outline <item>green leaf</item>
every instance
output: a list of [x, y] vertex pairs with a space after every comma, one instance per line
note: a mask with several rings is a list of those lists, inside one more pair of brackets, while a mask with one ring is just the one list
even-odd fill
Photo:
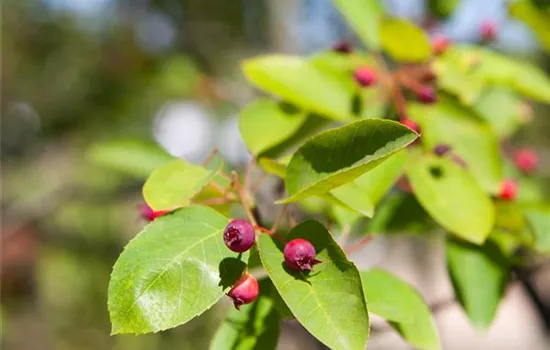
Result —
[[352, 96], [354, 92], [351, 84], [347, 84], [332, 74], [319, 68], [302, 57], [278, 55], [267, 55], [245, 60], [241, 66], [247, 79], [256, 86], [263, 90], [299, 106], [304, 109], [335, 120], [344, 120], [352, 118], [351, 107]]
[[200, 166], [189, 163], [180, 158], [160, 167], [153, 171], [143, 186], [143, 195], [149, 206], [155, 210], [161, 210], [172, 209], [189, 205], [192, 197], [201, 191], [207, 184], [213, 180], [218, 171], [210, 171]]
[[93, 163], [140, 178], [145, 178], [156, 168], [175, 159], [156, 144], [142, 140], [134, 139], [120, 139], [105, 142], [97, 143], [91, 146], [88, 152], [88, 157]]
[[421, 128], [423, 144], [430, 149], [440, 144], [446, 144], [452, 147], [452, 152], [466, 162], [467, 168], [473, 175], [480, 185], [488, 192], [494, 194], [499, 192], [502, 179], [502, 165], [498, 138], [491, 128], [473, 118], [473, 113], [449, 99], [443, 98], [437, 105], [429, 106], [416, 103], [409, 105], [409, 112], [412, 118], [417, 121]]
[[457, 6], [460, 0], [428, 0], [428, 7], [431, 13], [435, 15], [440, 18], [445, 18], [451, 15]]
[[139, 334], [164, 330], [180, 325], [203, 313], [219, 300], [240, 275], [245, 267], [245, 263], [238, 259], [236, 254], [225, 247], [222, 236], [228, 219], [208, 207], [190, 206], [158, 218], [147, 226], [127, 245], [114, 266], [108, 290], [108, 306], [112, 327], [112, 334], [132, 333]]
[[508, 279], [508, 263], [505, 257], [493, 242], [488, 241], [482, 246], [478, 246], [468, 243], [448, 239], [446, 247], [448, 268], [455, 292], [456, 297], [466, 312], [474, 327], [484, 330], [491, 324], [503, 295], [505, 285]]
[[494, 87], [490, 89], [486, 89], [475, 104], [474, 107], [478, 113], [492, 128], [497, 135], [505, 138], [513, 135], [526, 120], [527, 118], [523, 115], [525, 107], [524, 103], [519, 99], [517, 95], [510, 91], [510, 89], [502, 87]]
[[270, 296], [271, 289], [274, 288], [270, 280], [264, 279], [259, 281], [260, 290], [261, 292], [258, 298], [254, 303], [242, 306], [240, 311], [232, 307], [212, 339], [210, 346], [210, 350], [242, 350], [265, 349], [265, 350], [276, 349], [279, 335], [280, 325], [280, 317], [275, 308], [274, 301]]
[[483, 243], [493, 227], [495, 219], [495, 209], [491, 200], [482, 190], [472, 177], [466, 171], [449, 159], [441, 158], [431, 155], [423, 155], [412, 161], [407, 165], [406, 172], [416, 197], [426, 210], [441, 226], [460, 237], [477, 244]]
[[349, 183], [332, 190], [330, 194], [350, 208], [359, 213], [363, 215], [368, 217], [372, 217], [374, 213], [374, 205], [364, 189], [357, 184], [357, 183], [353, 181]]
[[383, 4], [378, 0], [371, 0], [367, 1], [359, 0], [333, 0], [335, 5], [345, 18], [350, 26], [354, 29], [358, 36], [369, 49], [378, 50], [380, 45], [380, 40], [378, 32], [378, 27], [384, 12]]
[[535, 33], [537, 38], [541, 45], [543, 45], [547, 52], [550, 52], [550, 13], [538, 9], [531, 1], [525, 0], [521, 1], [516, 1], [508, 5], [510, 14], [526, 23]]
[[370, 311], [392, 322], [392, 326], [401, 334], [406, 341], [416, 348], [427, 349], [440, 349], [440, 343], [435, 322], [429, 308], [419, 294], [412, 286], [393, 275], [385, 271], [377, 269], [360, 272], [366, 299], [368, 303]]
[[388, 17], [382, 20], [379, 28], [381, 40], [381, 44], [384, 50], [397, 61], [414, 62], [418, 62], [425, 61], [431, 54], [431, 46], [427, 36], [422, 29], [409, 21], [397, 18]]
[[281, 163], [280, 161], [264, 157], [260, 157], [262, 158], [259, 158], [258, 163], [262, 169], [266, 172], [270, 174], [275, 175], [281, 178], [284, 178], [286, 174], [287, 167], [286, 165]]
[[543, 252], [550, 253], [550, 205], [539, 205], [537, 206], [532, 205], [524, 207], [524, 213], [527, 220], [534, 234], [535, 240], [535, 246], [538, 250]]
[[360, 279], [359, 273], [354, 265], [349, 262], [341, 249], [324, 226], [314, 221], [306, 221], [295, 227], [286, 239], [303, 238], [308, 240], [315, 246], [317, 254], [316, 258], [323, 262], [314, 266], [314, 271], [308, 274], [291, 270], [285, 265], [282, 251], [284, 246], [281, 242], [267, 235], [260, 235], [258, 241], [261, 259], [264, 266], [279, 293], [298, 321], [314, 336], [331, 349], [342, 350], [363, 350], [367, 342], [369, 330], [369, 319]]
[[262, 98], [255, 101], [246, 106], [240, 114], [239, 123], [239, 130], [248, 149], [254, 154], [258, 155], [281, 143], [297, 132], [306, 120], [307, 114], [297, 109], [291, 105], [265, 98]]
[[375, 119], [365, 119], [320, 133], [306, 141], [293, 156], [288, 167], [285, 182], [289, 197], [280, 202], [284, 203], [296, 201], [310, 196], [323, 194], [335, 188], [352, 181], [364, 173], [372, 169], [389, 156], [408, 145], [416, 139], [418, 135], [406, 127], [394, 121]]
[[398, 322], [412, 323], [415, 318], [416, 311], [413, 307], [418, 296], [415, 290], [410, 286], [395, 276], [385, 271], [377, 269], [372, 270], [364, 271], [360, 272], [364, 293], [369, 307], [369, 311], [387, 320]]

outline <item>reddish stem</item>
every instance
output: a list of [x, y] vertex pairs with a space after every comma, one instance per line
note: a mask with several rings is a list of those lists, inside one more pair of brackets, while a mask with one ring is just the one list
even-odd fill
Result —
[[258, 226], [255, 218], [246, 201], [245, 193], [244, 193], [240, 182], [237, 173], [233, 170], [231, 173], [233, 177], [233, 182], [236, 188], [238, 196], [245, 211], [251, 223], [254, 227]]
[[350, 254], [355, 251], [361, 248], [369, 243], [374, 237], [372, 234], [370, 234], [368, 235], [349, 247], [344, 250], [346, 254]]

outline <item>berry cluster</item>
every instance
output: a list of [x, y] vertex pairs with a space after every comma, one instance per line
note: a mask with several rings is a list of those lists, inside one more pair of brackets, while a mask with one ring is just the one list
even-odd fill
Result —
[[[291, 269], [297, 271], [311, 271], [314, 265], [321, 262], [315, 259], [316, 253], [314, 246], [307, 240], [298, 238], [287, 243], [284, 248], [284, 257], [286, 265]], [[233, 219], [225, 228], [223, 235], [225, 245], [231, 250], [235, 252], [242, 253], [248, 250], [253, 246], [256, 236], [254, 228], [248, 221], [241, 219]], [[233, 301], [235, 308], [239, 309], [241, 305], [253, 302], [257, 297], [259, 293], [259, 288], [258, 281], [250, 274], [244, 273], [227, 294]]]

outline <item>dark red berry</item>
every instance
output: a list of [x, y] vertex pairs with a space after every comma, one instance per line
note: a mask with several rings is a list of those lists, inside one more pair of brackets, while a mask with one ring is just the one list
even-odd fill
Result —
[[535, 170], [539, 163], [539, 158], [537, 153], [533, 149], [527, 148], [522, 148], [515, 152], [513, 159], [516, 166], [522, 171], [526, 173], [529, 173]]
[[400, 123], [406, 126], [411, 129], [417, 133], [421, 132], [420, 131], [419, 125], [410, 119], [406, 118], [400, 120]]
[[447, 37], [443, 35], [436, 35], [432, 40], [432, 50], [435, 55], [440, 55], [444, 53], [447, 50], [451, 43], [451, 40]]
[[291, 241], [287, 243], [284, 249], [284, 258], [286, 263], [291, 269], [299, 271], [311, 271], [314, 265], [321, 262], [315, 259], [316, 253], [314, 246], [307, 240], [298, 238]]
[[248, 274], [244, 274], [235, 284], [230, 290], [227, 295], [233, 299], [233, 302], [236, 309], [239, 310], [241, 305], [252, 303], [257, 297], [259, 293], [259, 285], [257, 280], [253, 276]]
[[351, 43], [347, 40], [341, 40], [335, 44], [332, 49], [337, 52], [342, 53], [348, 54], [348, 53], [352, 52], [352, 47]]
[[241, 253], [247, 251], [254, 244], [255, 240], [255, 234], [254, 229], [251, 224], [247, 221], [242, 219], [234, 219], [227, 225], [224, 231], [224, 241], [227, 247], [232, 251]]
[[497, 24], [492, 20], [484, 20], [479, 27], [480, 35], [483, 41], [488, 42], [493, 40], [496, 38], [497, 30]]
[[446, 144], [440, 144], [436, 146], [435, 146], [433, 150], [434, 154], [435, 154], [438, 156], [443, 156], [450, 152], [451, 148], [452, 147]]
[[355, 80], [360, 86], [364, 87], [368, 87], [376, 83], [377, 79], [377, 75], [375, 70], [369, 67], [360, 67], [355, 70], [353, 76]]
[[418, 100], [421, 102], [425, 104], [431, 104], [437, 102], [437, 95], [435, 90], [430, 86], [423, 86], [418, 92]]
[[517, 182], [511, 179], [504, 179], [501, 185], [500, 194], [500, 198], [506, 200], [513, 200], [516, 198], [518, 190], [518, 186]]
[[140, 216], [144, 219], [150, 222], [154, 220], [158, 217], [163, 215], [170, 211], [164, 210], [154, 211], [147, 203], [143, 203], [140, 207]]

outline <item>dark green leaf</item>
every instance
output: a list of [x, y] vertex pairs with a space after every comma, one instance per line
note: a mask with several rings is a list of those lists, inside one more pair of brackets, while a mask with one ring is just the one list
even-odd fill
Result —
[[324, 226], [314, 221], [306, 221], [295, 227], [288, 236], [288, 240], [300, 237], [308, 240], [316, 247], [317, 257], [322, 263], [314, 266], [314, 270], [308, 274], [291, 270], [285, 265], [282, 250], [284, 245], [279, 241], [267, 235], [261, 235], [258, 240], [261, 259], [267, 272], [281, 296], [298, 321], [315, 337], [332, 349], [343, 350], [363, 350], [367, 342], [369, 330], [369, 322], [367, 309], [361, 285], [359, 273], [354, 265], [349, 262], [341, 249]]
[[421, 28], [406, 20], [397, 18], [388, 17], [382, 20], [379, 28], [381, 40], [381, 44], [384, 50], [397, 61], [412, 62], [420, 62], [426, 60], [431, 54], [431, 46], [428, 38]]
[[293, 202], [314, 195], [320, 195], [351, 181], [378, 165], [389, 156], [408, 145], [417, 138], [417, 134], [403, 125], [392, 121], [375, 119], [365, 119], [323, 132], [307, 140], [293, 156], [288, 167], [285, 182], [289, 197], [282, 202]]
[[192, 198], [202, 190], [207, 184], [213, 180], [218, 171], [210, 171], [200, 166], [189, 163], [181, 159], [177, 159], [154, 170], [145, 183], [143, 187], [143, 195], [149, 206], [155, 210], [159, 210], [172, 209], [189, 205]]
[[407, 175], [413, 189], [414, 194], [425, 209], [441, 226], [464, 239], [478, 244], [483, 243], [493, 227], [495, 218], [495, 209], [491, 200], [482, 190], [472, 177], [463, 169], [451, 160], [430, 155], [423, 155], [415, 159], [408, 164], [406, 169]]
[[487, 241], [483, 246], [479, 246], [464, 242], [449, 240], [447, 244], [447, 259], [449, 272], [457, 298], [474, 326], [480, 329], [486, 329], [491, 323], [496, 313], [499, 303], [502, 298], [508, 277], [508, 264], [505, 257], [493, 242]]
[[378, 27], [383, 15], [384, 9], [381, 2], [377, 0], [361, 1], [363, 0], [333, 0], [334, 3], [338, 9], [346, 19], [350, 26], [354, 29], [358, 36], [369, 49], [378, 50], [380, 45], [380, 40], [378, 32]]
[[174, 158], [157, 145], [153, 143], [142, 140], [120, 139], [122, 140], [115, 140], [99, 143], [92, 145], [88, 152], [88, 156], [92, 162], [136, 177], [145, 179], [154, 169], [169, 162]]
[[297, 132], [306, 120], [307, 114], [290, 105], [265, 98], [262, 98], [255, 101], [245, 107], [240, 114], [239, 123], [239, 129], [244, 141], [248, 148], [253, 154], [258, 155], [281, 143]]
[[258, 87], [298, 106], [308, 111], [315, 112], [335, 120], [344, 120], [352, 118], [351, 111], [351, 102], [354, 91], [351, 84], [346, 84], [340, 79], [329, 72], [325, 72], [303, 58], [293, 56], [269, 55], [248, 59], [243, 63], [242, 68], [247, 78]]
[[[158, 218], [147, 226], [127, 245], [114, 266], [108, 290], [108, 305], [112, 327], [112, 334], [131, 333], [139, 334], [164, 330], [183, 324], [207, 310], [222, 297], [243, 271], [245, 264], [237, 258], [237, 254], [227, 249], [223, 242], [223, 231], [229, 220], [210, 208], [199, 206], [190, 206]], [[247, 257], [242, 258], [245, 262]]]
[[242, 306], [240, 311], [232, 307], [211, 341], [210, 350], [251, 350], [258, 349], [272, 350], [276, 349], [279, 335], [280, 321], [280, 317], [275, 308], [274, 301], [270, 296], [273, 286], [270, 280], [264, 279], [259, 282], [261, 292], [258, 298], [254, 303]]

